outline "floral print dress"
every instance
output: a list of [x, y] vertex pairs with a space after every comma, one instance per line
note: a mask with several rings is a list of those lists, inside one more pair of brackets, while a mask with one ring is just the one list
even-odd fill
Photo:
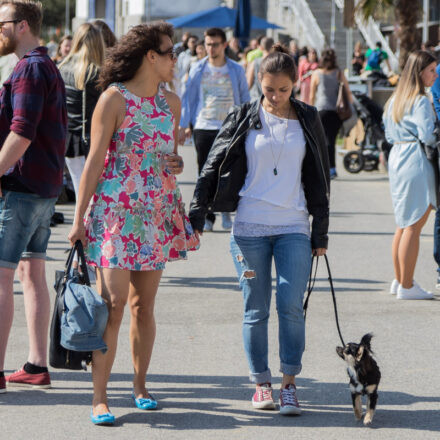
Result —
[[122, 83], [110, 85], [119, 90], [126, 100], [126, 114], [122, 124], [113, 136], [107, 153], [103, 172], [98, 182], [97, 188], [84, 219], [87, 239], [86, 253], [88, 262], [92, 266], [140, 271], [163, 269], [167, 261], [186, 258], [187, 251], [198, 249], [199, 243], [185, 214], [181, 194], [176, 182], [175, 176], [169, 173], [164, 165], [164, 156], [174, 151], [174, 118], [161, 88], [155, 97], [138, 97], [129, 92]]

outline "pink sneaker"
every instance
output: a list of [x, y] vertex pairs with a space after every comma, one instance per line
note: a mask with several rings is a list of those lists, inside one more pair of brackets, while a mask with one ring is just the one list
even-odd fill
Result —
[[301, 409], [298, 402], [296, 394], [296, 386], [293, 384], [288, 384], [285, 388], [280, 390], [280, 414], [285, 415], [301, 415]]
[[47, 372], [35, 374], [31, 374], [27, 373], [23, 368], [10, 375], [5, 378], [9, 386], [25, 387], [29, 387], [37, 389], [46, 389], [51, 388], [50, 374]]
[[5, 377], [0, 377], [0, 393], [6, 393], [6, 382]]
[[257, 385], [256, 390], [253, 396], [252, 401], [252, 406], [257, 409], [275, 409], [275, 404], [273, 400], [272, 393], [272, 389], [271, 384], [267, 383], [268, 384]]

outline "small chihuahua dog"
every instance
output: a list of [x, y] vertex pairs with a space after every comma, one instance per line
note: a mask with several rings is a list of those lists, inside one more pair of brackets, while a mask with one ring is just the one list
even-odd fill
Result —
[[378, 397], [377, 391], [381, 376], [379, 368], [373, 357], [370, 344], [373, 335], [369, 333], [363, 336], [359, 344], [353, 343], [349, 343], [342, 347], [338, 346], [336, 349], [338, 355], [345, 360], [348, 366], [347, 370], [350, 380], [350, 387], [354, 413], [357, 420], [362, 420], [362, 403], [361, 396], [367, 394], [367, 411], [363, 421], [364, 425], [370, 425], [372, 422]]

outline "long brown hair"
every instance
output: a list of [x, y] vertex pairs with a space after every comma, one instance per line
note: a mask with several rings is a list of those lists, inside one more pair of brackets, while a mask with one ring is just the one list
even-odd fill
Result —
[[108, 54], [98, 80], [98, 86], [104, 91], [112, 82], [124, 82], [132, 79], [143, 62], [143, 58], [149, 50], [159, 50], [163, 35], [173, 38], [173, 26], [165, 22], [158, 22], [151, 24], [141, 24], [133, 27], [118, 41], [114, 47], [108, 49]]
[[385, 109], [387, 113], [390, 109], [390, 103], [393, 101], [391, 112], [392, 119], [395, 123], [399, 123], [402, 119], [406, 112], [410, 111], [414, 104], [416, 99], [420, 95], [425, 97], [425, 88], [421, 76], [422, 71], [431, 64], [437, 62], [435, 57], [427, 51], [420, 50], [410, 54], [403, 70], [398, 84], [395, 90], [386, 104]]

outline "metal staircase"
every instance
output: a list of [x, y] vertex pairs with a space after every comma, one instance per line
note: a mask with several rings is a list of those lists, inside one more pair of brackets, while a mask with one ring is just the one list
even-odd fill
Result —
[[[382, 45], [382, 49], [387, 52], [392, 69], [396, 71], [398, 70], [399, 62], [397, 56], [393, 52], [390, 47], [387, 41], [384, 37], [381, 31], [379, 26], [371, 16], [367, 21], [358, 12], [355, 16], [355, 21], [358, 28], [361, 33], [367, 44], [370, 48], [374, 48], [376, 46], [376, 42], [380, 41]], [[344, 0], [335, 0], [336, 4], [342, 13], [344, 9]]]

